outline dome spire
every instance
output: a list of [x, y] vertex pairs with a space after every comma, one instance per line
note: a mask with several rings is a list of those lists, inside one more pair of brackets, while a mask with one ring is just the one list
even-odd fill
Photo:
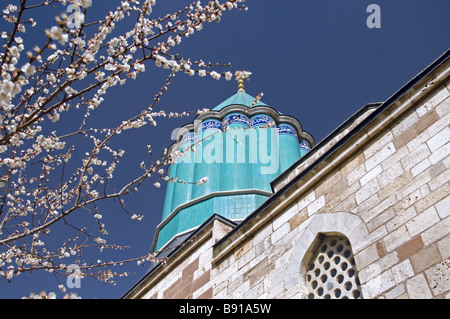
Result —
[[244, 92], [245, 94], [244, 85], [244, 81], [243, 77], [237, 77], [238, 85], [238, 93], [240, 92]]

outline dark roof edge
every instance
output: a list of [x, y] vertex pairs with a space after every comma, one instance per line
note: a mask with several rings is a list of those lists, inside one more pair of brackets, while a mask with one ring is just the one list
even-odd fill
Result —
[[[211, 217], [202, 224], [187, 237], [183, 242], [188, 242], [198, 235], [202, 231], [216, 220], [220, 221], [234, 228], [238, 224], [222, 216], [214, 213]], [[148, 272], [120, 298], [123, 299], [130, 295], [132, 291], [149, 277], [163, 265], [159, 263]], [[185, 246], [180, 245], [176, 248], [166, 257], [169, 258], [173, 256]]]
[[307, 153], [294, 163], [271, 182], [272, 191], [274, 191], [274, 187], [277, 183], [277, 181], [281, 180], [291, 173], [298, 165], [305, 161], [316, 153], [321, 147], [325, 145], [333, 139], [340, 133], [346, 129], [349, 126], [356, 120], [370, 109], [379, 107], [383, 102], [376, 102], [374, 103], [369, 103], [365, 105], [361, 108], [343, 123], [336, 129], [317, 144]]
[[[218, 248], [242, 228], [249, 223], [265, 210], [280, 197], [291, 189], [301, 179], [321, 163], [328, 158], [344, 145], [345, 143], [362, 130], [382, 113], [392, 105], [410, 89], [424, 78], [435, 70], [450, 58], [450, 49], [447, 49], [443, 54], [406, 84], [380, 105], [378, 106], [376, 110], [369, 115], [360, 123], [334, 145], [319, 158], [287, 184], [284, 186], [272, 196], [225, 236], [214, 244], [214, 249]], [[339, 130], [335, 130], [334, 133], [337, 134]]]

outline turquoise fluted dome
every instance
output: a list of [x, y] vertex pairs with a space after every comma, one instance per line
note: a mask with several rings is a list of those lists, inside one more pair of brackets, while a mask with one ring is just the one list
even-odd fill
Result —
[[[201, 114], [191, 123], [184, 126], [178, 130], [175, 143], [169, 148], [169, 154], [176, 154], [177, 158], [169, 167], [169, 177], [177, 182], [168, 182], [162, 219], [156, 230], [152, 251], [157, 251], [174, 243], [180, 238], [193, 231], [215, 213], [231, 220], [240, 221], [250, 214], [273, 194], [269, 183], [310, 150], [314, 145], [314, 140], [311, 135], [303, 131], [301, 124], [294, 118], [280, 113], [261, 101], [254, 104], [255, 98], [242, 91], [232, 96], [209, 111]], [[207, 183], [198, 183], [206, 178]]]

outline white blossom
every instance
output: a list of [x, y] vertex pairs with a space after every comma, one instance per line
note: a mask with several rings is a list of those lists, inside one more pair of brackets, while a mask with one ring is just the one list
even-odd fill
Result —
[[103, 244], [106, 243], [106, 240], [100, 237], [96, 237], [95, 239], [94, 237], [94, 241], [99, 244]]
[[15, 271], [12, 270], [8, 271], [6, 275], [6, 279], [11, 280], [13, 278], [14, 272]]
[[48, 36], [53, 40], [57, 40], [61, 45], [64, 45], [68, 40], [68, 34], [64, 33], [64, 32], [61, 28], [57, 26], [53, 26], [48, 32]]
[[219, 80], [221, 78], [221, 74], [220, 74], [215, 71], [213, 71], [210, 73], [211, 77], [212, 77], [217, 80]]
[[125, 1], [121, 3], [122, 5], [122, 9], [126, 11], [128, 11], [130, 7], [129, 3], [127, 2], [129, 1]]
[[36, 70], [35, 66], [31, 65], [30, 63], [26, 63], [21, 69], [23, 73], [24, 72], [26, 76], [31, 76], [35, 74]]
[[231, 72], [227, 71], [225, 74], [225, 79], [228, 81], [232, 79], [233, 74]]
[[196, 184], [199, 185], [201, 185], [207, 182], [208, 181], [208, 177], [205, 177], [201, 178], [199, 181], [198, 180]]
[[134, 66], [135, 69], [139, 72], [145, 72], [145, 65], [144, 65], [140, 63], [136, 63]]
[[92, 0], [75, 0], [74, 3], [84, 8], [88, 8], [92, 6]]

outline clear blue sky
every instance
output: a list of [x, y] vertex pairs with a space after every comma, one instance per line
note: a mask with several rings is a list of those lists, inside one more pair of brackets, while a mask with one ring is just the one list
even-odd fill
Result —
[[[246, 92], [253, 96], [263, 92], [262, 101], [283, 113], [296, 117], [307, 131], [319, 142], [366, 103], [383, 102], [450, 47], [450, 0], [340, 0], [247, 0], [248, 11], [226, 11], [220, 23], [205, 24], [204, 30], [186, 40], [175, 50], [186, 57], [213, 62], [232, 63], [232, 70], [248, 70], [253, 73], [251, 79], [245, 86]], [[165, 193], [165, 184], [158, 190], [149, 183], [127, 200], [127, 208], [145, 216], [142, 222], [130, 221], [115, 204], [105, 204], [102, 214], [110, 234], [108, 242], [134, 246], [128, 251], [120, 252], [124, 257], [147, 253], [150, 248], [156, 226], [160, 223]], [[237, 91], [236, 81], [215, 80], [210, 77], [191, 77], [179, 72], [156, 110], [179, 111], [214, 107]], [[119, 121], [121, 115], [132, 115], [138, 113], [140, 108], [151, 103], [154, 95], [164, 83], [164, 72], [150, 64], [143, 76], [111, 91], [97, 114], [98, 126], [108, 126]], [[193, 121], [192, 117], [179, 120], [160, 119], [157, 127], [147, 127], [120, 137], [116, 143], [127, 150], [125, 158], [120, 164], [122, 171], [116, 178], [130, 177], [139, 170], [138, 165], [146, 154], [146, 143], [150, 141], [156, 155], [162, 147], [171, 146], [170, 134], [174, 128]], [[81, 288], [73, 290], [84, 298], [119, 298], [144, 275], [147, 267], [139, 267], [135, 263], [117, 269], [137, 273], [131, 277], [119, 279], [116, 286], [106, 285], [98, 281], [83, 279]], [[58, 292], [58, 283], [51, 274], [37, 273], [18, 276], [10, 284], [0, 277], [0, 298], [18, 298], [42, 290]], [[373, 2], [381, 7], [381, 29], [369, 29], [366, 24], [367, 6]], [[174, 0], [158, 0], [154, 14], [164, 13], [171, 8], [184, 6], [190, 1]], [[120, 1], [93, 0], [96, 11], [113, 9]], [[4, 30], [6, 23], [0, 21], [0, 29]], [[104, 253], [100, 258], [104, 260], [108, 259]]]

